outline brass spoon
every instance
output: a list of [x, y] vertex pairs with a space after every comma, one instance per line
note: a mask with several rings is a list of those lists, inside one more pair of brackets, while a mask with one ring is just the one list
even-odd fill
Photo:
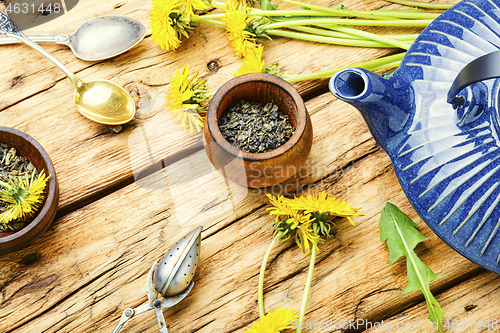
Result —
[[65, 74], [73, 83], [75, 87], [74, 103], [77, 109], [82, 115], [96, 122], [108, 125], [118, 125], [123, 124], [133, 119], [135, 114], [135, 104], [131, 97], [123, 88], [108, 80], [95, 80], [87, 82], [83, 82], [78, 78], [73, 73], [54, 57], [24, 35], [14, 21], [7, 15], [0, 11], [0, 33], [16, 38], [33, 48], [53, 62], [58, 68], [62, 70]]

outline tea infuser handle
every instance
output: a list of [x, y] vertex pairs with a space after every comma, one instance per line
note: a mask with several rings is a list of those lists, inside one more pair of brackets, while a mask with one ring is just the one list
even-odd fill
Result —
[[122, 315], [118, 324], [115, 328], [112, 333], [118, 333], [125, 323], [129, 320], [135, 316], [150, 310], [153, 310], [153, 307], [150, 307], [148, 303], [145, 304], [133, 309], [129, 308], [125, 309]]
[[134, 316], [134, 310], [130, 308], [127, 308], [123, 313], [118, 324], [115, 328], [112, 333], [118, 333], [125, 323]]
[[480, 57], [472, 61], [461, 70], [455, 79], [447, 95], [447, 102], [452, 104], [462, 106], [465, 101], [456, 95], [462, 90], [468, 86], [474, 83], [485, 80], [500, 77], [500, 51], [496, 51]]
[[169, 333], [168, 327], [167, 327], [163, 313], [163, 308], [160, 300], [156, 300], [153, 302], [153, 306], [155, 310], [158, 322], [160, 329], [160, 333]]

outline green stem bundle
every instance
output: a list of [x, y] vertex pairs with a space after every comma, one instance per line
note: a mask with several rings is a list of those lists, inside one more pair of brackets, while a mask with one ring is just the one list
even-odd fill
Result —
[[310, 291], [315, 263], [317, 251], [317, 245], [313, 243], [308, 273], [307, 279], [305, 285], [300, 312], [298, 322], [296, 333], [301, 333], [307, 306], [307, 303]]
[[[425, 11], [417, 8], [411, 8], [399, 10], [373, 10], [361, 11], [349, 10], [343, 7], [329, 8], [293, 0], [280, 0], [290, 4], [301, 6], [301, 9], [293, 10], [269, 10], [269, 7], [261, 9], [251, 8], [248, 15], [255, 18], [253, 27], [258, 36], [276, 36], [329, 44], [359, 47], [396, 48], [407, 50], [418, 36], [418, 34], [395, 35], [382, 35], [355, 28], [353, 26], [366, 27], [424, 27], [431, 23], [441, 13]], [[399, 65], [404, 53], [394, 55], [359, 64], [353, 66], [374, 70], [395, 67]], [[289, 82], [323, 78], [328, 77], [345, 67], [341, 67], [322, 72], [302, 75], [284, 75], [283, 78]], [[209, 14], [191, 18], [191, 21], [215, 24], [221, 26], [226, 26], [222, 20], [226, 14], [221, 12], [216, 14]], [[401, 0], [388, 0], [399, 4], [429, 9], [438, 10], [449, 8], [449, 5], [435, 4], [428, 4], [420, 2]], [[212, 2], [213, 7], [224, 10], [226, 5], [221, 2]]]
[[295, 75], [283, 75], [282, 78], [290, 83], [308, 80], [327, 78], [331, 77], [332, 75], [341, 70], [351, 67], [357, 67], [362, 68], [373, 71], [391, 68], [398, 67], [406, 52], [403, 52], [392, 55], [368, 61], [347, 66], [340, 67], [332, 69], [325, 71], [307, 74]]
[[258, 300], [259, 312], [260, 318], [264, 318], [265, 314], [263, 295], [263, 291], [264, 279], [265, 271], [270, 254], [272, 250], [279, 238], [279, 235], [276, 235], [267, 250], [262, 263], [259, 277], [258, 292]]
[[429, 19], [415, 20], [360, 20], [344, 19], [321, 18], [317, 19], [307, 19], [288, 21], [278, 22], [263, 26], [262, 29], [265, 30], [280, 28], [285, 28], [289, 26], [297, 26], [325, 24], [339, 25], [360, 26], [395, 27], [425, 27], [430, 24], [433, 20]]
[[428, 3], [417, 1], [397, 0], [386, 0], [393, 3], [407, 6], [412, 7], [416, 7], [429, 9], [442, 10], [446, 10], [452, 7], [454, 5], [450, 4], [442, 4]]

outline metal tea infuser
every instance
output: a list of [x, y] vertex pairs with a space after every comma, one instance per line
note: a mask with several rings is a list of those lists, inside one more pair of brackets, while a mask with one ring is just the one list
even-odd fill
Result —
[[[190, 232], [174, 244], [160, 261], [152, 266], [149, 272], [148, 276], [146, 292], [148, 299], [147, 303], [133, 309], [129, 308], [125, 309], [118, 324], [112, 332], [117, 333], [127, 321], [137, 315], [150, 310], [155, 310], [156, 315], [160, 329], [160, 333], [169, 333], [163, 313], [163, 309], [171, 307], [183, 300], [189, 293], [193, 287], [194, 283], [192, 280], [199, 261], [202, 225]], [[158, 299], [158, 293], [164, 296], [162, 300]]]

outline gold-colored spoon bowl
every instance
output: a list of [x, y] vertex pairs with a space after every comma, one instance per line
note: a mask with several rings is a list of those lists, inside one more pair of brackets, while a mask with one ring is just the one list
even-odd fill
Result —
[[74, 98], [76, 108], [81, 114], [91, 120], [108, 125], [118, 125], [126, 123], [133, 119], [135, 114], [135, 103], [129, 94], [121, 87], [108, 80], [92, 80], [94, 81], [83, 82], [80, 86], [76, 88]]

